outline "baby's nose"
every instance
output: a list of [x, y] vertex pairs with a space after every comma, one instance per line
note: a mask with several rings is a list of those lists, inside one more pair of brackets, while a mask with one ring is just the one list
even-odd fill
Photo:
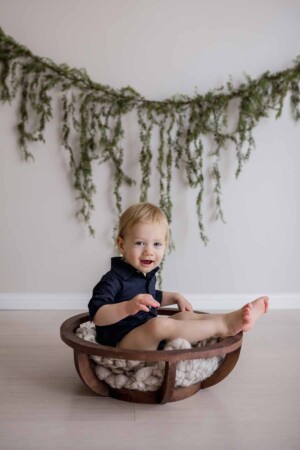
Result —
[[143, 254], [148, 255], [152, 254], [152, 250], [151, 246], [147, 245], [144, 247], [144, 249]]

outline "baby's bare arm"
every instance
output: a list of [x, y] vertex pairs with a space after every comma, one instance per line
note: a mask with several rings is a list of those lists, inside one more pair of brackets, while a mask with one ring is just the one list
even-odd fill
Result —
[[129, 301], [124, 301], [120, 303], [114, 304], [105, 305], [100, 308], [95, 315], [93, 321], [96, 325], [101, 326], [105, 326], [113, 324], [118, 322], [129, 315], [133, 315], [140, 311], [149, 311], [149, 306], [155, 307], [159, 307], [161, 305], [149, 294], [139, 294], [133, 298]]
[[193, 307], [183, 295], [178, 293], [172, 292], [163, 291], [162, 297], [162, 301], [161, 306], [167, 306], [177, 304], [180, 311], [193, 311]]

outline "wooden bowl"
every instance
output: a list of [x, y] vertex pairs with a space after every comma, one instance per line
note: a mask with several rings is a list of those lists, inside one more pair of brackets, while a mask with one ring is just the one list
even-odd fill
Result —
[[[158, 403], [162, 404], [180, 400], [190, 397], [200, 390], [215, 385], [224, 379], [234, 368], [238, 360], [242, 344], [243, 332], [239, 333], [235, 336], [225, 338], [220, 342], [201, 348], [194, 347], [189, 349], [146, 351], [121, 349], [89, 342], [76, 336], [76, 330], [81, 324], [90, 320], [87, 312], [72, 317], [63, 322], [60, 329], [61, 339], [74, 350], [75, 367], [82, 381], [95, 393], [100, 396], [116, 398], [120, 400], [141, 403]], [[130, 360], [135, 360], [148, 362], [165, 361], [165, 372], [162, 386], [156, 391], [141, 391], [122, 388], [118, 389], [112, 388], [104, 381], [100, 381], [95, 374], [92, 360], [89, 355]], [[176, 369], [176, 363], [179, 361], [214, 357], [215, 356], [225, 357], [222, 364], [209, 378], [187, 387], [175, 387]], [[158, 315], [172, 315], [178, 312], [178, 309], [166, 309], [158, 308]]]

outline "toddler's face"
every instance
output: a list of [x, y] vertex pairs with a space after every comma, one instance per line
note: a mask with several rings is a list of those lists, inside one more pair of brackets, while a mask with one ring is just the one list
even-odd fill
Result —
[[145, 274], [157, 267], [161, 262], [164, 255], [166, 244], [166, 239], [167, 231], [165, 225], [159, 222], [147, 223], [140, 222], [136, 224], [126, 232], [124, 238], [118, 237], [118, 243], [120, 251], [123, 255], [125, 261], [141, 272]]

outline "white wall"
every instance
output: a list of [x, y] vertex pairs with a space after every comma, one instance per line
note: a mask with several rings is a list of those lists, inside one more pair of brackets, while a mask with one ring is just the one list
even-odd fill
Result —
[[[193, 95], [196, 85], [200, 94], [225, 84], [231, 74], [235, 83], [242, 82], [244, 71], [255, 78], [267, 69], [273, 72], [287, 68], [299, 53], [300, 22], [300, 3], [296, 0], [243, 1], [239, 0], [85, 0], [0, 0], [1, 25], [5, 32], [37, 54], [74, 67], [84, 67], [93, 80], [119, 88], [129, 84], [149, 99], [163, 99], [177, 93]], [[300, 180], [298, 176], [300, 129], [292, 120], [287, 101], [282, 118], [276, 121], [273, 115], [260, 122], [255, 132], [257, 148], [238, 181], [234, 178], [235, 164], [232, 148], [223, 156], [223, 206], [227, 224], [206, 220], [206, 226], [210, 241], [206, 248], [200, 241], [194, 207], [195, 193], [190, 191], [179, 176], [173, 188], [174, 208], [173, 232], [176, 243], [176, 252], [168, 256], [164, 271], [164, 289], [184, 292], [194, 299], [224, 299], [222, 306], [232, 306], [229, 299], [268, 293], [278, 300], [277, 306], [297, 305], [300, 298], [299, 256], [300, 242], [299, 234], [300, 216], [299, 200]], [[58, 138], [58, 122], [53, 120], [47, 130], [47, 144], [32, 146], [36, 162], [24, 163], [17, 146], [15, 105], [0, 105], [1, 160], [0, 171], [0, 256], [0, 307], [25, 307], [29, 298], [36, 298], [35, 307], [51, 307], [51, 301], [56, 298], [52, 305], [66, 307], [66, 299], [74, 300], [74, 305], [84, 305], [94, 285], [109, 266], [109, 258], [113, 254], [112, 235], [113, 207], [110, 166], [95, 167], [98, 189], [93, 223], [96, 230], [96, 239], [90, 238], [84, 226], [75, 219], [76, 204], [69, 174], [67, 155], [61, 150]], [[129, 140], [131, 162], [138, 159], [138, 142], [132, 135]], [[138, 189], [124, 192], [124, 207], [138, 200]], [[210, 197], [206, 197], [206, 217], [211, 217]], [[157, 201], [153, 188], [150, 200]], [[134, 165], [131, 173], [138, 178]]]

